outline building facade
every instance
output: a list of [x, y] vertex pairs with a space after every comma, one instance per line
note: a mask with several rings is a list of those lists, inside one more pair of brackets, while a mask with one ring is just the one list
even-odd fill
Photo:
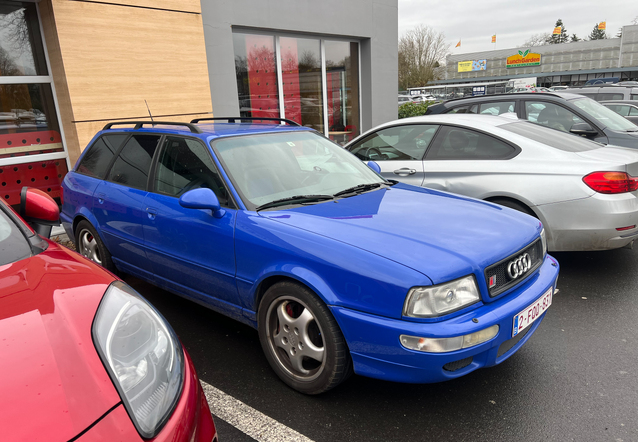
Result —
[[291, 119], [312, 127], [341, 142], [378, 123], [396, 117], [394, 90], [397, 82], [397, 0], [355, 0], [318, 2], [283, 0], [108, 0], [56, 0], [26, 1], [0, 0], [0, 196], [11, 205], [19, 204], [19, 192], [24, 185], [42, 189], [54, 197], [60, 197], [60, 182], [95, 133], [111, 121], [148, 119], [151, 114], [156, 120], [187, 121], [197, 117], [226, 116], [278, 117]]

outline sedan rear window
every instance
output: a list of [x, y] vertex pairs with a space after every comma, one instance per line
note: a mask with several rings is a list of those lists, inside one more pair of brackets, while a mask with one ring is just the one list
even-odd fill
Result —
[[603, 145], [587, 139], [571, 134], [562, 132], [549, 128], [525, 122], [515, 122], [499, 126], [499, 128], [506, 130], [563, 151], [574, 152], [587, 151], [603, 147]]
[[0, 266], [8, 264], [27, 258], [31, 256], [31, 247], [27, 240], [12, 220], [0, 209]]

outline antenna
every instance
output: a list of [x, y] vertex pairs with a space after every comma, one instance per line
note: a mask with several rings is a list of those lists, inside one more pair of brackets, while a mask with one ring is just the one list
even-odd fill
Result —
[[151, 113], [150, 109], [146, 100], [144, 100], [148, 111], [150, 117], [152, 122], [154, 121]]

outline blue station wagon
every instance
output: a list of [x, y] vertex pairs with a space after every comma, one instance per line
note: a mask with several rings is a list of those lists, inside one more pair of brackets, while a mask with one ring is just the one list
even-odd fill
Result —
[[284, 382], [302, 393], [317, 394], [333, 388], [352, 373], [397, 382], [426, 383], [449, 380], [500, 363], [517, 351], [538, 328], [555, 294], [559, 265], [547, 252], [543, 228], [538, 220], [516, 211], [490, 203], [383, 179], [373, 169], [317, 132], [285, 120], [273, 122], [215, 118], [184, 123], [136, 122], [109, 123], [95, 136], [63, 183], [62, 223], [79, 252], [112, 271], [134, 275], [256, 328], [268, 362]]

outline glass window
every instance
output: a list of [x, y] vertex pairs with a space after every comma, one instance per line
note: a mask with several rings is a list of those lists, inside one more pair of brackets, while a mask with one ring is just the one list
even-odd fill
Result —
[[597, 101], [616, 100], [623, 100], [625, 96], [621, 93], [599, 93], [596, 98]]
[[114, 182], [135, 188], [142, 189], [146, 188], [148, 176], [153, 156], [158, 144], [160, 136], [152, 135], [133, 135], [127, 142], [122, 149], [109, 174], [108, 180]]
[[363, 161], [391, 161], [422, 160], [423, 157], [439, 126], [435, 125], [403, 125], [383, 129], [371, 135], [351, 146], [349, 150], [356, 156]]
[[291, 132], [224, 138], [217, 139], [212, 144], [237, 190], [250, 210], [262, 204], [283, 198], [299, 195], [331, 195], [356, 185], [385, 182], [381, 178], [353, 155], [317, 133], [309, 131]]
[[515, 105], [515, 101], [508, 101], [504, 102], [482, 103], [479, 108], [479, 114], [498, 115], [510, 112], [514, 112]]
[[77, 172], [98, 178], [103, 179], [110, 164], [112, 159], [123, 141], [127, 138], [128, 134], [112, 134], [110, 135], [104, 135], [99, 138], [89, 147], [87, 152], [83, 156], [81, 161], [77, 168]]
[[538, 125], [530, 124], [526, 122], [520, 121], [498, 126], [503, 129], [544, 144], [560, 150], [571, 152], [587, 151], [603, 147], [602, 144], [589, 140], [583, 137], [578, 137], [571, 134], [563, 133]]
[[478, 113], [478, 105], [474, 104], [476, 105], [468, 105], [457, 107], [454, 108], [447, 112], [445, 112], [449, 114], [462, 113], [471, 113], [475, 114]]
[[27, 258], [31, 256], [31, 248], [27, 240], [18, 227], [0, 208], [0, 249], [3, 253], [0, 253], [0, 266], [1, 266]]
[[630, 110], [630, 106], [626, 105], [605, 104], [605, 106], [617, 113], [625, 117], [629, 115]]
[[638, 116], [638, 107], [632, 106], [630, 106], [629, 116]]
[[301, 125], [313, 128], [324, 133], [321, 67], [320, 41], [315, 39], [281, 37], [280, 42], [282, 66], [282, 75], [284, 102], [284, 110], [286, 118], [295, 121]]
[[198, 141], [179, 137], [167, 137], [158, 163], [155, 181], [155, 191], [177, 197], [189, 190], [199, 188], [208, 188], [214, 191], [222, 205], [228, 206], [228, 193], [208, 151], [207, 147]]
[[514, 147], [489, 135], [457, 127], [442, 127], [435, 144], [427, 153], [426, 160], [483, 160], [506, 159], [512, 158], [518, 152]]
[[527, 119], [532, 122], [538, 124], [565, 132], [569, 132], [575, 123], [585, 122], [572, 112], [567, 109], [553, 103], [547, 102], [528, 101], [525, 103]]
[[35, 4], [23, 2], [3, 2], [0, 8], [0, 76], [25, 76], [48, 75], [46, 65]]
[[613, 130], [624, 131], [633, 131], [636, 129], [636, 125], [597, 102], [584, 98], [572, 100], [571, 102], [586, 114], [589, 115], [599, 123], [608, 127]]
[[638, 94], [631, 94], [631, 100], [638, 100]]
[[279, 106], [276, 65], [275, 40], [273, 36], [233, 33], [233, 40], [235, 59], [235, 65], [238, 89], [240, 110], [240, 116], [249, 117], [262, 117], [279, 118]]
[[344, 144], [350, 141], [360, 133], [359, 122], [360, 118], [359, 103], [359, 85], [358, 44], [350, 42], [325, 41], [325, 47], [328, 117], [329, 137], [334, 141], [340, 144]]

